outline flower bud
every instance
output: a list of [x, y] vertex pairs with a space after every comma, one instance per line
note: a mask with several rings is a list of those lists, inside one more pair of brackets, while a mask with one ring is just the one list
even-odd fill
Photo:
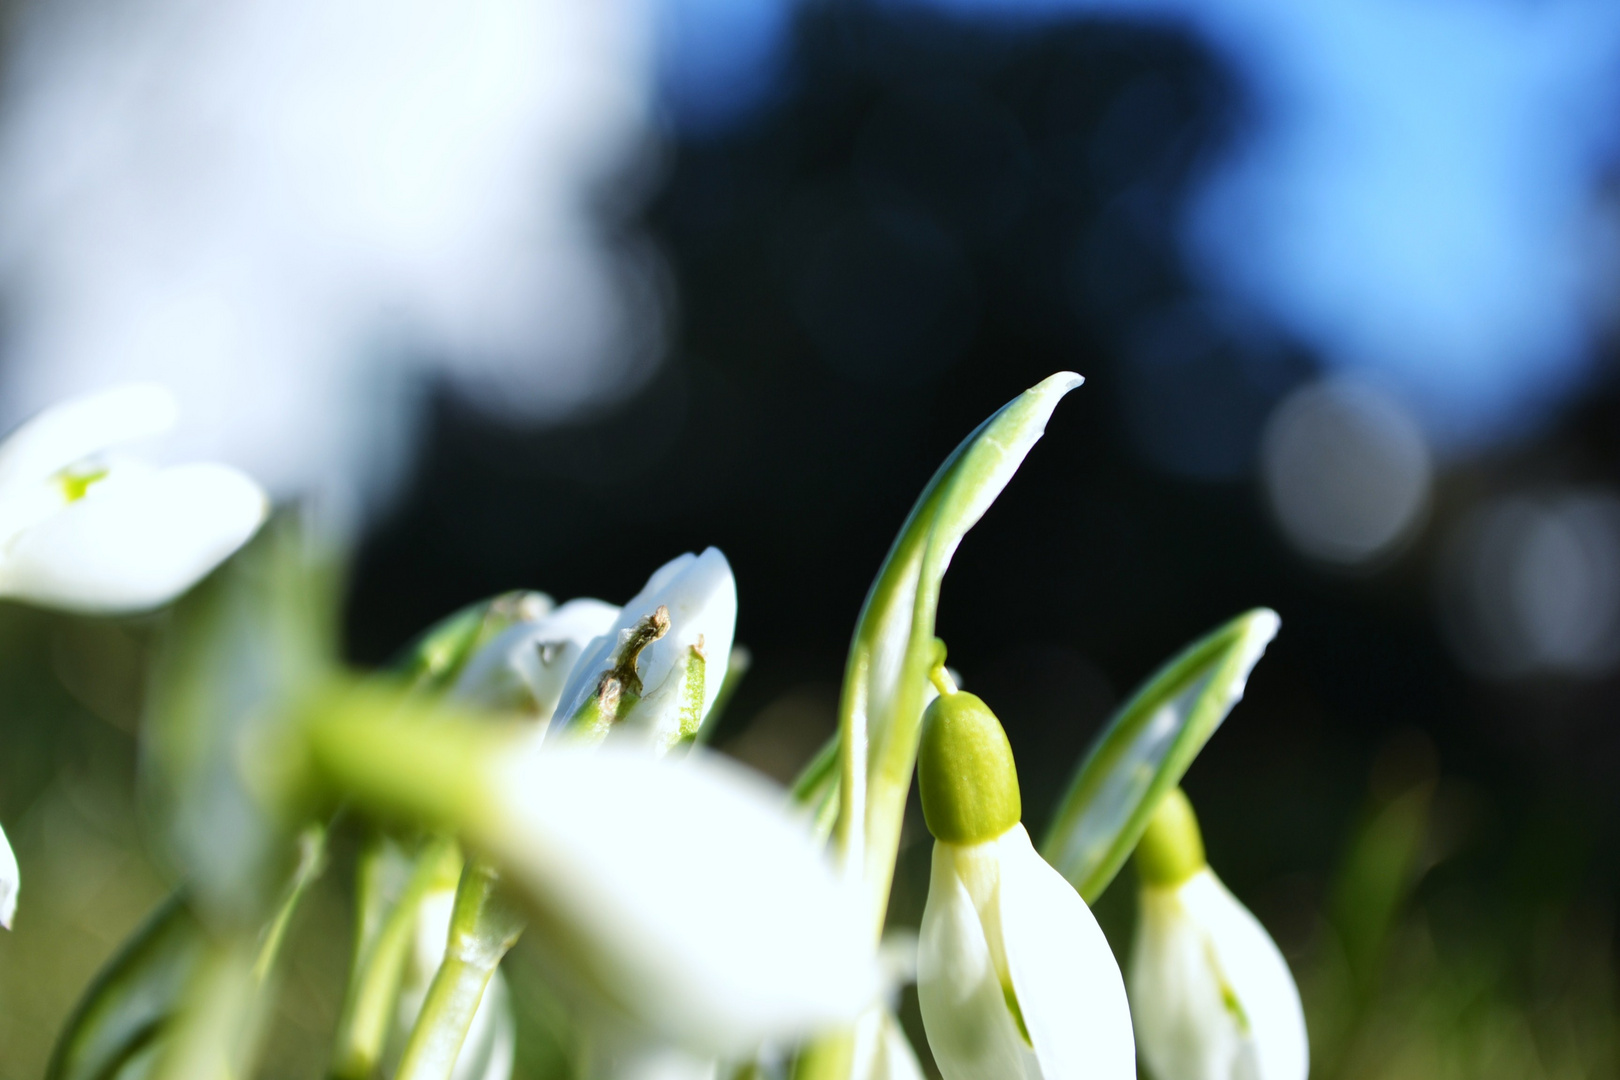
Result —
[[1019, 820], [1021, 804], [1014, 761], [1002, 725], [979, 698], [962, 692], [947, 692], [928, 706], [917, 761], [926, 822], [936, 838], [928, 897], [920, 931], [917, 990], [930, 1045], [945, 1080], [1001, 1080], [1006, 1077], [1086, 1077], [1101, 1080], [1134, 1080], [1135, 1070], [1130, 1015], [1118, 966], [1088, 906], [1060, 875], [1038, 856]]
[[970, 693], [955, 692], [936, 697], [924, 713], [918, 756], [919, 785], [925, 820], [935, 838], [954, 844], [977, 844], [1000, 836], [1021, 820], [1021, 797], [1011, 748], [1000, 722], [980, 698]]
[[1287, 965], [1268, 933], [1207, 867], [1195, 814], [1179, 788], [1165, 796], [1135, 853], [1141, 883], [1140, 910], [1129, 987], [1142, 1056], [1158, 1080], [1304, 1080], [1308, 1071], [1307, 1035], [1299, 994]]

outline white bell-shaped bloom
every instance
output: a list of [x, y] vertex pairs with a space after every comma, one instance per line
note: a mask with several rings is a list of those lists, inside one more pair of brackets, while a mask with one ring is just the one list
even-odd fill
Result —
[[566, 945], [561, 961], [653, 1039], [663, 1039], [699, 1056], [749, 1055], [761, 1043], [790, 1040], [853, 1020], [875, 998], [882, 980], [857, 897], [833, 871], [803, 825], [790, 816], [783, 791], [748, 770], [698, 750], [677, 762], [649, 755], [644, 747], [610, 742], [597, 748], [564, 745], [507, 747], [480, 760], [457, 788], [477, 799], [469, 838], [492, 855], [555, 932], [544, 937]]
[[118, 613], [159, 607], [187, 590], [250, 538], [269, 512], [264, 490], [245, 474], [220, 464], [197, 464], [158, 468], [108, 453], [120, 444], [161, 433], [174, 425], [178, 412], [172, 395], [161, 387], [143, 384], [122, 387], [52, 407], [21, 426], [0, 445], [0, 595], [50, 607], [89, 613]]
[[925, 818], [936, 839], [929, 891], [920, 931], [917, 990], [928, 1041], [944, 1080], [1133, 1080], [1136, 1075], [1130, 1012], [1118, 965], [1091, 911], [1072, 887], [1038, 855], [1020, 821], [1021, 801], [1011, 752], [999, 722], [978, 697], [957, 691], [938, 698], [925, 714], [918, 766]]
[[14, 855], [3, 829], [0, 827], [0, 927], [10, 929], [15, 914], [20, 883], [20, 871]]
[[522, 621], [506, 629], [478, 651], [461, 673], [451, 691], [453, 699], [489, 708], [523, 713], [544, 725], [551, 720], [570, 674], [586, 649], [613, 629], [621, 609], [599, 600], [584, 598], [573, 600], [535, 619]]
[[736, 585], [729, 563], [718, 549], [710, 547], [699, 555], [688, 553], [670, 561], [653, 574], [641, 592], [624, 605], [612, 628], [588, 646], [566, 683], [557, 712], [580, 736], [602, 736], [616, 726], [662, 749], [694, 736], [717, 698], [728, 671], [737, 611]]
[[1190, 805], [1178, 789], [1165, 796], [1136, 854], [1143, 886], [1129, 984], [1141, 1054], [1156, 1080], [1306, 1080], [1309, 1063], [1307, 1033], [1299, 993], [1284, 957], [1260, 923], [1225, 887], [1206, 864]]

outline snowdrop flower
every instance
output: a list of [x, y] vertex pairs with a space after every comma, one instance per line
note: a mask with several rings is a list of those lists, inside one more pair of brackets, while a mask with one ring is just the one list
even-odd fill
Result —
[[1288, 967], [1275, 944], [1254, 916], [1228, 891], [1207, 865], [1195, 815], [1179, 788], [1165, 795], [1135, 853], [1141, 883], [1140, 912], [1129, 985], [1142, 1055], [1157, 1080], [1304, 1080], [1309, 1069], [1307, 1036], [1300, 997]]
[[15, 913], [20, 883], [20, 871], [14, 855], [3, 829], [0, 829], [0, 927], [10, 929]]
[[936, 839], [929, 891], [920, 932], [917, 990], [929, 1043], [945, 1080], [1132, 1080], [1136, 1077], [1130, 1013], [1118, 966], [1090, 910], [1068, 883], [1039, 857], [1021, 823], [1021, 798], [1011, 750], [999, 721], [979, 698], [963, 692], [949, 692], [932, 702], [925, 715], [917, 761], [925, 820]]
[[774, 784], [699, 747], [677, 762], [652, 755], [642, 746], [613, 739], [600, 746], [557, 741], [539, 744], [521, 732], [446, 723], [399, 723], [393, 714], [367, 719], [345, 708], [308, 730], [310, 758], [337, 792], [377, 811], [427, 821], [452, 829], [495, 864], [547, 933], [536, 937], [565, 981], [558, 989], [611, 1010], [648, 1035], [700, 1056], [739, 1059], [767, 1042], [785, 1042], [852, 1022], [876, 998], [882, 980], [860, 900], [833, 870]]
[[736, 587], [729, 563], [718, 549], [710, 547], [700, 555], [687, 553], [662, 566], [623, 608], [609, 632], [594, 640], [576, 665], [562, 693], [558, 714], [578, 738], [599, 740], [618, 727], [663, 750], [694, 737], [718, 695], [728, 670], [737, 609]]
[[596, 599], [574, 599], [553, 610], [507, 628], [476, 653], [463, 670], [450, 692], [455, 700], [494, 709], [519, 712], [538, 721], [542, 726], [550, 721], [569, 676], [583, 653], [599, 638], [611, 632], [622, 609]]
[[268, 500], [260, 487], [243, 473], [219, 464], [198, 464], [158, 468], [108, 453], [120, 444], [160, 433], [173, 426], [178, 412], [171, 394], [156, 385], [130, 385], [52, 407], [16, 429], [0, 446], [0, 596], [77, 612], [110, 614], [150, 609], [178, 597], [250, 538], [268, 514]]
[[878, 990], [876, 962], [853, 895], [838, 881], [803, 827], [789, 818], [781, 791], [710, 755], [694, 755], [677, 764], [650, 756], [640, 747], [609, 744], [592, 751], [558, 746], [503, 762], [492, 777], [495, 809], [479, 834], [513, 879], [526, 886], [541, 908], [573, 929], [591, 979], [652, 1031], [690, 1050], [725, 1055], [855, 1018]]

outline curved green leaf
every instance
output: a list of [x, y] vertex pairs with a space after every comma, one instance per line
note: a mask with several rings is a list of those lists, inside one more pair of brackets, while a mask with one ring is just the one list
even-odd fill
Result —
[[148, 1065], [161, 1033], [180, 1007], [183, 993], [201, 964], [205, 951], [205, 940], [200, 927], [178, 893], [169, 899], [143, 924], [93, 982], [61, 1033], [45, 1075], [45, 1080], [101, 1080], [128, 1075], [140, 1061]]
[[1262, 607], [1239, 616], [1192, 645], [1156, 672], [1112, 719], [1083, 759], [1042, 843], [1040, 853], [1070, 881], [1089, 904], [1103, 893], [1137, 844], [1161, 796], [1178, 784], [1194, 759], [1242, 695], [1249, 674], [1281, 623], [1275, 612]]
[[960, 542], [1005, 487], [1043, 431], [1060, 398], [1083, 382], [1076, 374], [1061, 371], [1022, 394], [985, 421], [944, 462], [923, 491], [892, 546], [863, 605], [852, 642], [840, 704], [840, 770], [838, 847], [849, 864], [861, 867], [870, 891], [876, 934], [886, 908], [904, 807], [914, 765], [928, 669], [939, 659], [934, 627], [941, 581]]

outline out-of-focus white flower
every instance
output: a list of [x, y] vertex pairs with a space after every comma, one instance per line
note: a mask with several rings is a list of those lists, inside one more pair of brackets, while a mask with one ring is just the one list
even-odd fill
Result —
[[880, 984], [875, 953], [856, 898], [832, 870], [801, 824], [788, 815], [783, 792], [756, 775], [700, 750], [675, 763], [611, 741], [600, 747], [558, 745], [495, 753], [466, 780], [479, 801], [469, 831], [472, 841], [489, 852], [558, 932], [545, 937], [568, 943], [563, 963], [644, 1031], [699, 1056], [746, 1056], [764, 1042], [795, 1039], [827, 1027], [852, 1022], [876, 996]]
[[[500, 970], [495, 971], [485, 989], [458, 1056], [451, 1080], [509, 1080], [515, 1058], [515, 1025], [510, 994]], [[412, 1031], [428, 990], [446, 954], [456, 889], [438, 889], [423, 898], [417, 917], [413, 944], [398, 999], [398, 1029], [403, 1032]]]
[[569, 676], [584, 651], [614, 626], [621, 609], [601, 601], [587, 598], [572, 600], [538, 618], [512, 625], [479, 650], [460, 674], [450, 693], [455, 699], [479, 706], [520, 712], [544, 724], [551, 719]]
[[178, 417], [174, 398], [160, 386], [141, 384], [118, 388], [50, 408], [17, 429], [0, 446], [0, 595], [45, 606], [89, 613], [117, 613], [153, 608], [176, 598], [252, 537], [268, 512], [268, 500], [260, 487], [242, 472], [219, 464], [192, 464], [159, 469], [109, 452], [120, 444], [167, 431]]
[[612, 628], [588, 647], [570, 675], [557, 712], [579, 736], [599, 736], [618, 728], [662, 750], [693, 737], [715, 702], [728, 671], [737, 610], [736, 586], [729, 563], [717, 548], [708, 548], [700, 555], [688, 553], [670, 561], [653, 574], [641, 592], [623, 607]]
[[936, 839], [929, 891], [920, 932], [917, 990], [930, 1046], [945, 1080], [1073, 1080], [1133, 1080], [1136, 1075], [1130, 1011], [1118, 966], [1092, 913], [1072, 887], [1036, 853], [1020, 821], [1021, 800], [1011, 751], [999, 722], [978, 697], [957, 691], [937, 698], [925, 715], [917, 768], [925, 816]]
[[646, 137], [652, 54], [651, 20], [642, 0], [244, 0], [199, 6], [186, 0], [71, 0], [20, 5], [6, 41], [7, 92], [0, 108], [0, 278], [8, 309], [0, 421], [93, 386], [139, 377], [173, 386], [191, 416], [178, 452], [243, 467], [280, 495], [323, 489], [366, 501], [403, 473], [420, 390], [436, 379], [506, 415], [555, 417], [584, 401], [632, 389], [650, 369], [661, 339], [660, 270], [650, 248], [593, 209], [595, 186], [629, 172]]
[[0, 927], [10, 929], [15, 913], [20, 885], [20, 871], [14, 855], [3, 829], [0, 827]]
[[1157, 1080], [1305, 1080], [1309, 1066], [1307, 1034], [1300, 996], [1285, 959], [1257, 919], [1228, 891], [1205, 862], [1195, 819], [1184, 795], [1178, 789], [1166, 795], [1136, 852], [1141, 881], [1140, 910], [1129, 983], [1141, 1054]]

